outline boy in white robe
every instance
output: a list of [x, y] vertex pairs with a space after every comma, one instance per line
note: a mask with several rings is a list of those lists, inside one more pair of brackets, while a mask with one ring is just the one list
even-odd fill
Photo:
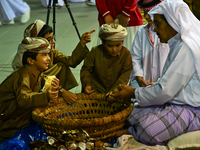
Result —
[[153, 22], [148, 14], [149, 9], [150, 10], [158, 4], [164, 0], [138, 0], [137, 5], [140, 9], [144, 11], [144, 18], [147, 20], [148, 24], [144, 25], [138, 29], [136, 36], [134, 40], [130, 51], [131, 53], [133, 65], [133, 69], [130, 78], [130, 83], [129, 85], [135, 88], [140, 87], [144, 87], [154, 83], [155, 82], [161, 77], [163, 68], [167, 57], [169, 52], [169, 48], [168, 44], [164, 43], [160, 43], [160, 41], [157, 35], [153, 30]]

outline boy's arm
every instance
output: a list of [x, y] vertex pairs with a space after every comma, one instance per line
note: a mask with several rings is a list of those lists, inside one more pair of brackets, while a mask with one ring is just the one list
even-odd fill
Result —
[[106, 6], [107, 3], [106, 0], [96, 0], [96, 3], [97, 9], [100, 15], [104, 18], [104, 22], [107, 23], [114, 22], [114, 19], [111, 15], [110, 9], [109, 11], [107, 4]]
[[30, 87], [31, 83], [32, 84], [29, 77], [28, 76], [24, 77], [23, 75], [18, 81], [18, 82], [16, 81], [14, 85], [14, 90], [16, 95], [16, 99], [18, 104], [20, 108], [32, 108], [36, 107], [47, 106], [49, 102], [49, 100], [47, 90], [44, 92], [38, 93], [40, 92], [33, 92]]
[[128, 25], [130, 20], [131, 14], [133, 14], [136, 8], [137, 8], [136, 4], [136, 0], [127, 0], [123, 8], [122, 9], [121, 13], [115, 18], [118, 18], [119, 22], [119, 24], [120, 24], [125, 27]]
[[91, 41], [91, 34], [96, 31], [94, 30], [87, 32], [82, 35], [79, 43], [78, 43], [71, 56], [67, 56], [57, 50], [53, 50], [53, 57], [52, 55], [54, 62], [52, 63], [56, 64], [54, 63], [60, 62], [64, 63], [67, 66], [69, 66], [74, 68], [81, 63], [81, 62], [85, 57], [89, 51], [86, 45], [88, 43]]
[[91, 85], [92, 77], [93, 77], [92, 74], [94, 70], [93, 67], [94, 69], [94, 64], [95, 52], [94, 54], [92, 49], [85, 58], [84, 61], [84, 63], [81, 69], [80, 73], [80, 77], [83, 89], [84, 91], [84, 89], [87, 85]]
[[112, 90], [117, 86], [120, 84], [128, 84], [131, 72], [133, 67], [132, 65], [132, 61], [130, 51], [125, 59], [124, 58], [124, 63], [122, 72], [119, 78], [118, 79], [113, 85], [111, 89]]
[[124, 6], [122, 10], [121, 15], [122, 13], [125, 17], [130, 18], [130, 15], [135, 12], [135, 10], [137, 7], [136, 2], [137, 4], [137, 0], [127, 0], [127, 1]]
[[99, 13], [102, 17], [105, 17], [106, 15], [110, 15], [110, 12], [107, 5], [105, 4], [107, 4], [106, 0], [96, 0], [96, 6]]
[[142, 39], [145, 39], [141, 37], [144, 35], [141, 31], [141, 29], [144, 29], [142, 26], [137, 32], [134, 40], [130, 51], [132, 59], [133, 69], [130, 77], [132, 81], [133, 80], [137, 77], [135, 76], [143, 77], [143, 66], [142, 64], [143, 56], [142, 54], [144, 50], [142, 48], [145, 46], [142, 46], [143, 42]]
[[76, 47], [72, 53], [72, 55], [70, 56], [68, 56], [59, 51], [54, 49], [52, 50], [53, 52], [53, 64], [60, 62], [64, 63], [67, 66], [75, 68], [75, 67], [81, 63], [81, 62], [85, 57], [88, 53], [89, 51], [86, 45], [83, 49], [83, 47], [80, 42], [79, 42]]

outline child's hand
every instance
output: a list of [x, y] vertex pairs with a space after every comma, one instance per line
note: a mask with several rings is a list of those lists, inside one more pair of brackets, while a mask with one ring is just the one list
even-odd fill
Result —
[[112, 102], [116, 100], [110, 95], [114, 94], [114, 91], [109, 91], [106, 95], [106, 99], [110, 102]]
[[143, 77], [137, 76], [136, 75], [136, 80], [138, 83], [140, 87], [145, 87], [149, 85], [149, 83], [144, 80]]
[[148, 85], [152, 85], [156, 82], [150, 82], [152, 81], [148, 82], [147, 81]]
[[69, 104], [71, 104], [76, 103], [78, 99], [77, 95], [69, 91], [65, 90], [64, 91], [62, 94], [62, 96], [66, 103], [67, 102]]
[[84, 33], [81, 38], [80, 42], [83, 47], [85, 47], [85, 44], [91, 41], [91, 33], [95, 32], [97, 30], [92, 30], [92, 31]]
[[114, 92], [113, 91], [109, 91], [106, 95], [106, 97], [110, 96], [110, 94], [114, 94]]
[[48, 94], [50, 102], [51, 103], [52, 103], [57, 100], [58, 96], [59, 90], [58, 91], [56, 87], [52, 87], [52, 88], [48, 90]]
[[54, 87], [56, 90], [59, 86], [59, 79], [55, 77], [55, 79], [54, 77], [51, 83], [52, 87]]
[[86, 94], [90, 94], [94, 92], [94, 90], [92, 90], [90, 85], [87, 85], [84, 90], [84, 91]]

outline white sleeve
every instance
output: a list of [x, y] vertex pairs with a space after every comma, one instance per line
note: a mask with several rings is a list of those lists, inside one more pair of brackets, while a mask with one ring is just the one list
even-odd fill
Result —
[[142, 60], [142, 40], [141, 42], [142, 38], [141, 40], [142, 33], [141, 32], [141, 28], [143, 28], [142, 26], [137, 32], [132, 45], [131, 49], [130, 53], [131, 52], [132, 61], [133, 65], [133, 69], [131, 75], [132, 80], [134, 78], [136, 77], [134, 76], [139, 76], [143, 77], [143, 73]]
[[[183, 46], [179, 51], [175, 57], [174, 56], [170, 57], [170, 53], [167, 59], [168, 63], [166, 63], [164, 68], [167, 68], [164, 74], [163, 75], [154, 85], [145, 87], [141, 87], [136, 89], [135, 92], [136, 101], [138, 102], [140, 106], [161, 105], [169, 101], [178, 95], [181, 90], [186, 87], [188, 83], [194, 74], [195, 70], [194, 66], [193, 57], [190, 50], [189, 50], [187, 46]], [[169, 59], [173, 58], [173, 60]], [[176, 49], [173, 50], [176, 51]]]

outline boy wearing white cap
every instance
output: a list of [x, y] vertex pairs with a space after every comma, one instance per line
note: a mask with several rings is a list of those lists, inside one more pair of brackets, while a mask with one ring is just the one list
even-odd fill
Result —
[[0, 86], [0, 120], [2, 121], [0, 124], [0, 144], [4, 141], [13, 137], [15, 132], [19, 130], [23, 129], [30, 124], [31, 119], [31, 115], [33, 108], [39, 107], [46, 106], [51, 102], [55, 101], [58, 96], [58, 92], [57, 88], [59, 85], [59, 80], [56, 78], [53, 79], [52, 84], [52, 88], [44, 91], [40, 92], [41, 87], [41, 83], [43, 76], [43, 70], [47, 70], [50, 60], [49, 53], [50, 51], [49, 44], [47, 40], [43, 38], [30, 38], [28, 37], [24, 39], [18, 48], [18, 53], [23, 53], [22, 58], [18, 60], [23, 62], [23, 66], [14, 72], [3, 81]]
[[[98, 18], [100, 28], [102, 26], [100, 25], [107, 24], [115, 22], [118, 23], [124, 27], [126, 27], [128, 33], [129, 33], [124, 40], [123, 45], [124, 46], [128, 49], [130, 50], [131, 46], [131, 45], [135, 37], [137, 31], [142, 24], [143, 26], [143, 18], [141, 13], [139, 9], [136, 5], [137, 0], [96, 0], [96, 5], [98, 12]], [[101, 41], [97, 41], [99, 45], [100, 42]]]
[[[87, 43], [91, 41], [91, 34], [96, 30], [93, 30], [89, 32], [84, 33], [81, 37], [81, 38], [76, 47], [73, 51], [71, 55], [66, 55], [60, 51], [54, 48], [55, 41], [53, 35], [53, 30], [51, 26], [47, 25], [44, 21], [37, 19], [26, 28], [24, 32], [24, 38], [27, 37], [42, 37], [48, 40], [51, 47], [50, 53], [49, 55], [51, 60], [50, 61], [49, 66], [47, 70], [45, 70], [44, 74], [49, 76], [54, 75], [60, 80], [61, 86], [60, 94], [68, 104], [72, 104], [77, 102], [78, 99], [76, 94], [69, 91], [69, 90], [78, 85], [78, 84], [70, 68], [74, 68], [81, 63], [81, 62], [85, 57], [88, 53], [89, 51], [86, 45]], [[18, 55], [16, 55], [13, 60], [12, 62], [12, 66], [14, 70], [22, 66], [22, 63], [18, 61]]]
[[85, 93], [89, 94], [93, 92], [103, 93], [107, 93], [113, 91], [114, 88], [120, 84], [127, 84], [129, 80], [130, 74], [132, 70], [132, 66], [131, 55], [129, 50], [123, 46], [122, 46], [124, 38], [127, 36], [127, 32], [126, 28], [118, 24], [103, 24], [100, 29], [99, 34], [100, 39], [102, 40], [102, 44], [94, 47], [92, 49], [88, 54], [84, 60], [84, 63], [82, 67], [80, 76], [81, 76], [82, 89]]

